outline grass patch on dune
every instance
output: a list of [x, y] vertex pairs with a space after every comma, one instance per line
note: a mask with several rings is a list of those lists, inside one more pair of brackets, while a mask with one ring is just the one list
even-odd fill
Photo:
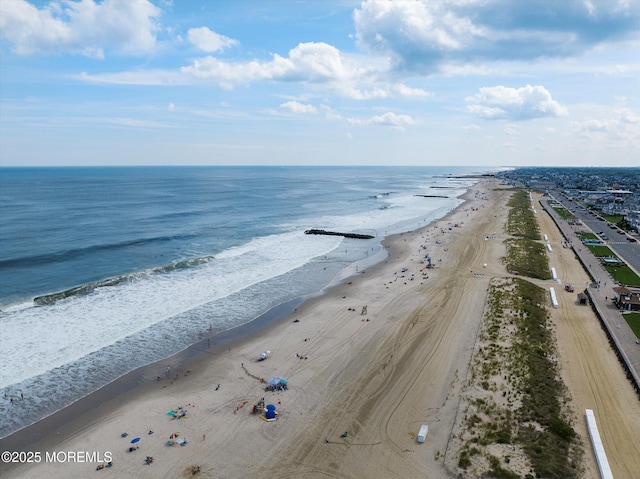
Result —
[[571, 422], [567, 405], [569, 400], [567, 390], [560, 377], [554, 331], [548, 316], [546, 290], [519, 278], [495, 279], [491, 286], [484, 317], [483, 327], [474, 356], [468, 385], [469, 395], [465, 400], [467, 404], [458, 467], [467, 471], [476, 471], [475, 477], [511, 478], [520, 477], [543, 477], [551, 479], [576, 479], [580, 477], [583, 448]]
[[513, 274], [541, 279], [551, 279], [552, 275], [547, 260], [545, 246], [538, 242], [541, 238], [536, 220], [528, 193], [522, 189], [513, 194], [508, 204], [511, 208], [508, 215], [506, 229], [513, 237], [505, 241], [507, 249], [507, 254], [503, 259], [509, 272]]
[[546, 254], [545, 245], [527, 238], [511, 238], [504, 241], [507, 248], [507, 255], [504, 259], [508, 271], [513, 274], [546, 280], [552, 278]]
[[507, 204], [511, 209], [507, 221], [506, 229], [508, 233], [516, 237], [524, 237], [533, 240], [539, 240], [541, 239], [537, 222], [533, 212], [531, 202], [529, 197], [529, 193], [524, 190], [516, 190]]

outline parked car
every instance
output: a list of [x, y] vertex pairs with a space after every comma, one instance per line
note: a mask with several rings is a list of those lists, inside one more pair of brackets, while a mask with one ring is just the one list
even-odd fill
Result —
[[574, 289], [571, 284], [567, 284], [566, 286], [565, 284], [565, 290], [568, 292], [572, 292], [570, 293], [574, 292]]

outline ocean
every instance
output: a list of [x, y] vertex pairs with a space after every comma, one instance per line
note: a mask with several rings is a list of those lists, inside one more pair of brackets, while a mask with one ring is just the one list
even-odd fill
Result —
[[[290, 300], [318, 294], [326, 287], [385, 257], [380, 242], [387, 235], [413, 230], [445, 215], [461, 203], [457, 197], [477, 180], [463, 176], [488, 171], [473, 167], [95, 167], [91, 168], [0, 168], [0, 419], [0, 437], [4, 437], [68, 405], [138, 367], [166, 358], [209, 336], [249, 323], [273, 308]], [[304, 234], [313, 228], [375, 236], [367, 240]]]

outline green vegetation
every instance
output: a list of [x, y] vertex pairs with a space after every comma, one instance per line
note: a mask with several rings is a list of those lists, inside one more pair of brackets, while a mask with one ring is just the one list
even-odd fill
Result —
[[580, 237], [581, 241], [585, 241], [583, 240], [588, 239], [598, 240], [599, 238], [598, 236], [593, 233], [587, 232], [585, 233], [583, 233]]
[[507, 254], [505, 261], [507, 269], [510, 273], [541, 279], [551, 279], [552, 277], [549, 267], [544, 244], [525, 238], [512, 238], [505, 241], [507, 249]]
[[563, 206], [559, 206], [553, 205], [553, 209], [564, 219], [566, 220], [573, 216], [573, 214]]
[[462, 450], [460, 456], [458, 463], [458, 467], [465, 469], [471, 466], [471, 461], [469, 457], [469, 454], [467, 450]]
[[599, 258], [604, 257], [611, 257], [615, 256], [615, 255], [611, 249], [607, 246], [593, 245], [586, 245], [587, 247], [594, 255], [595, 256]]
[[[526, 281], [518, 279], [518, 292], [513, 299], [518, 302], [518, 310], [520, 310], [518, 335], [520, 340], [515, 343], [517, 361], [523, 363], [528, 370], [523, 379], [523, 391], [522, 406], [518, 412], [521, 422], [530, 424], [519, 430], [518, 438], [531, 460], [538, 477], [559, 478], [577, 477], [571, 469], [568, 459], [571, 443], [576, 434], [570, 424], [563, 418], [561, 401], [564, 391], [564, 385], [560, 379], [556, 363], [552, 358], [555, 354], [550, 344], [553, 344], [553, 334], [547, 323], [547, 312], [544, 304], [546, 291]], [[540, 431], [530, 423], [539, 423], [544, 430]]]
[[617, 224], [621, 222], [624, 218], [623, 216], [617, 215], [612, 216], [612, 215], [601, 214], [601, 215], [606, 221], [617, 225]]
[[526, 190], [516, 190], [507, 204], [511, 209], [508, 216], [506, 229], [509, 234], [518, 237], [523, 237], [535, 240], [541, 240], [537, 222], [532, 210], [529, 195]]
[[508, 204], [511, 208], [508, 215], [506, 228], [508, 233], [515, 237], [505, 241], [507, 249], [507, 255], [504, 259], [507, 269], [511, 273], [541, 279], [551, 279], [552, 275], [549, 268], [544, 245], [535, 240], [540, 240], [539, 230], [535, 216], [532, 211], [528, 193], [523, 190], [518, 190], [512, 196]]
[[624, 318], [638, 339], [640, 339], [640, 313], [628, 313], [623, 315]]
[[617, 224], [618, 227], [629, 232], [633, 230], [632, 226], [625, 218]]
[[490, 459], [491, 469], [488, 476], [489, 477], [497, 479], [520, 479], [520, 476], [511, 471], [502, 468], [499, 459], [491, 455]]
[[[629, 286], [635, 286], [640, 287], [640, 277], [626, 265], [621, 265], [619, 266], [604, 266], [606, 270], [610, 273], [614, 280], [622, 284]], [[592, 245], [584, 245], [598, 258], [612, 257], [617, 258], [615, 254], [608, 246]], [[599, 239], [592, 233], [585, 233], [580, 236], [580, 238], [583, 242], [586, 239]]]
[[640, 287], [640, 278], [635, 272], [625, 265], [619, 266], [605, 266], [605, 268], [618, 283], [634, 287]]
[[[536, 477], [571, 479], [581, 477], [576, 465], [580, 463], [583, 452], [580, 441], [570, 422], [566, 408], [568, 393], [560, 377], [553, 329], [548, 316], [546, 290], [519, 278], [494, 280], [490, 288], [484, 319], [483, 328], [470, 372], [474, 399], [469, 399], [464, 422], [468, 432], [461, 437], [466, 440], [459, 457], [458, 466], [462, 468], [481, 467], [479, 462], [474, 461], [474, 456], [479, 455], [489, 462], [490, 468], [483, 477], [508, 478], [522, 477], [509, 467], [513, 454], [526, 455]], [[495, 453], [501, 450], [504, 455], [500, 460]], [[478, 398], [479, 385], [483, 391]], [[510, 445], [502, 450], [499, 445]]]

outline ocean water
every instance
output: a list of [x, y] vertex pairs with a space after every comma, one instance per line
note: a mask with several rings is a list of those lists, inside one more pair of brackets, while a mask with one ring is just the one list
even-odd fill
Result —
[[[124, 168], [0, 168], [0, 422], [0, 438], [50, 414], [136, 368], [165, 358], [208, 336], [248, 323], [280, 303], [319, 292], [333, 281], [355, 272], [354, 262], [383, 258], [380, 242], [386, 235], [412, 230], [443, 216], [462, 202], [457, 197], [476, 181], [459, 175], [485, 172], [480, 168], [431, 167], [132, 167]], [[369, 234], [376, 238], [369, 240], [303, 234], [309, 228]]]

